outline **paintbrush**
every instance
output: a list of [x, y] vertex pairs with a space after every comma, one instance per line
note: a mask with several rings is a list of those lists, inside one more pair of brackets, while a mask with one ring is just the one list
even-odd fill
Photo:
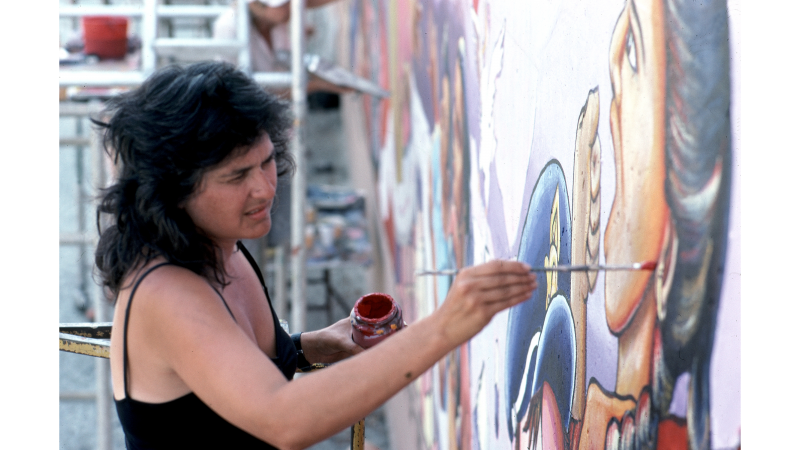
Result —
[[[626, 265], [562, 265], [546, 267], [544, 266], [531, 267], [530, 272], [543, 272], [554, 271], [561, 272], [584, 271], [635, 271], [639, 270], [648, 271], [653, 271], [656, 267], [656, 262], [652, 261], [636, 263]], [[456, 275], [459, 271], [455, 269], [448, 269], [446, 270], [434, 270], [420, 271], [416, 272], [416, 276], [427, 275]]]

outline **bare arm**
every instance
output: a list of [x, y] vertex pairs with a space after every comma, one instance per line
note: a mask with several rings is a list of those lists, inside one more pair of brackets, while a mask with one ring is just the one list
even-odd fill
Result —
[[335, 434], [363, 417], [386, 401], [450, 351], [479, 332], [496, 313], [527, 299], [535, 287], [535, 279], [521, 263], [495, 261], [463, 270], [457, 277], [446, 300], [440, 309], [373, 348], [322, 371], [310, 374], [290, 383], [227, 314], [215, 294], [207, 292], [197, 299], [204, 289], [198, 280], [187, 290], [163, 293], [181, 295], [173, 301], [150, 302], [158, 310], [148, 317], [149, 338], [161, 356], [194, 393], [225, 419], [254, 435], [280, 448], [304, 448]]

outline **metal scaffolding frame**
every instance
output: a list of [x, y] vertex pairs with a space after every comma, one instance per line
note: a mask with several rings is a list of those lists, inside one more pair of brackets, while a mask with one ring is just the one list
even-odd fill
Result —
[[[251, 72], [249, 44], [250, 20], [237, 20], [236, 39], [158, 37], [158, 23], [160, 19], [195, 18], [215, 18], [230, 7], [219, 5], [165, 5], [156, 0], [142, 0], [139, 5], [59, 5], [59, 15], [63, 18], [76, 18], [93, 15], [122, 16], [141, 20], [141, 68], [131, 71], [61, 70], [59, 74], [59, 87], [133, 87], [139, 85], [156, 70], [159, 57], [179, 56], [187, 52], [195, 59], [210, 58], [219, 55], [236, 55], [240, 68], [251, 75], [256, 82], [266, 88], [291, 88], [294, 117], [294, 132], [291, 144], [297, 163], [297, 169], [292, 184], [291, 244], [290, 251], [292, 291], [292, 331], [306, 330], [306, 251], [303, 237], [306, 181], [305, 154], [303, 131], [306, 120], [307, 73], [303, 58], [305, 48], [304, 21], [305, 0], [292, 0], [290, 26], [292, 56], [290, 72]], [[96, 362], [96, 389], [93, 396], [97, 405], [97, 449], [104, 450], [111, 449], [111, 413], [110, 369], [107, 361], [99, 357]], [[60, 139], [60, 145], [89, 145], [92, 156], [92, 181], [95, 188], [106, 187], [109, 181], [102, 149], [96, 138], [81, 137]], [[87, 116], [99, 113], [103, 106], [98, 102], [80, 104], [61, 102], [59, 112], [61, 116]], [[97, 236], [82, 227], [79, 233], [61, 233], [59, 245], [76, 245], [93, 248], [97, 245]], [[98, 286], [92, 296], [96, 322], [106, 322], [106, 300]], [[237, 18], [248, 17], [247, 2], [234, 0]], [[93, 397], [86, 393], [67, 393], [60, 397], [64, 400], [78, 398], [85, 399]], [[283, 289], [279, 289], [277, 303], [285, 303]], [[283, 254], [279, 251], [275, 263], [283, 265]], [[275, 282], [282, 287], [286, 280], [279, 279]]]

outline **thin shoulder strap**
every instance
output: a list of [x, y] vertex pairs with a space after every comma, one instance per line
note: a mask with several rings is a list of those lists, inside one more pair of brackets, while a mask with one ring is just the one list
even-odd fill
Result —
[[262, 274], [260, 269], [257, 264], [254, 258], [247, 249], [241, 241], [237, 241], [237, 245], [239, 249], [244, 255], [256, 273], [260, 282], [263, 288], [265, 286], [265, 281]]
[[[149, 273], [158, 268], [165, 265], [169, 265], [171, 263], [165, 262], [156, 265], [147, 270], [136, 282], [131, 292], [126, 309], [123, 334], [123, 370], [124, 388], [126, 399], [128, 396], [127, 381], [128, 369], [127, 333], [128, 331], [129, 315], [134, 295], [140, 283]], [[236, 322], [236, 319], [221, 293], [214, 286], [208, 283], [221, 299], [224, 305], [235, 322]]]
[[237, 241], [237, 245], [240, 250], [244, 255], [248, 261], [255, 272], [261, 284], [270, 306], [272, 308], [271, 300], [261, 271], [253, 256], [249, 252], [241, 241]]
[[232, 312], [223, 296], [216, 287], [209, 283], [209, 284], [214, 291], [215, 291], [222, 301], [224, 305], [235, 322], [238, 323], [233, 313]]
[[158, 268], [169, 264], [171, 263], [165, 262], [156, 265], [150, 268], [138, 279], [134, 285], [128, 300], [128, 303], [126, 307], [123, 329], [123, 380], [125, 397], [128, 398], [127, 377], [128, 379], [128, 362], [127, 339], [129, 320], [129, 316], [134, 295], [142, 280], [153, 271]]

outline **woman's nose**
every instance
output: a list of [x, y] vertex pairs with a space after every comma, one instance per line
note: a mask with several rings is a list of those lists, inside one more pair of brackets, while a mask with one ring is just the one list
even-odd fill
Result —
[[273, 170], [268, 169], [259, 169], [256, 173], [252, 194], [255, 197], [273, 198], [275, 195], [277, 184], [277, 177]]
[[621, 76], [621, 67], [625, 49], [625, 41], [629, 24], [628, 6], [625, 7], [618, 20], [612, 35], [609, 58], [610, 75], [613, 95], [619, 95], [618, 90], [620, 86]]

